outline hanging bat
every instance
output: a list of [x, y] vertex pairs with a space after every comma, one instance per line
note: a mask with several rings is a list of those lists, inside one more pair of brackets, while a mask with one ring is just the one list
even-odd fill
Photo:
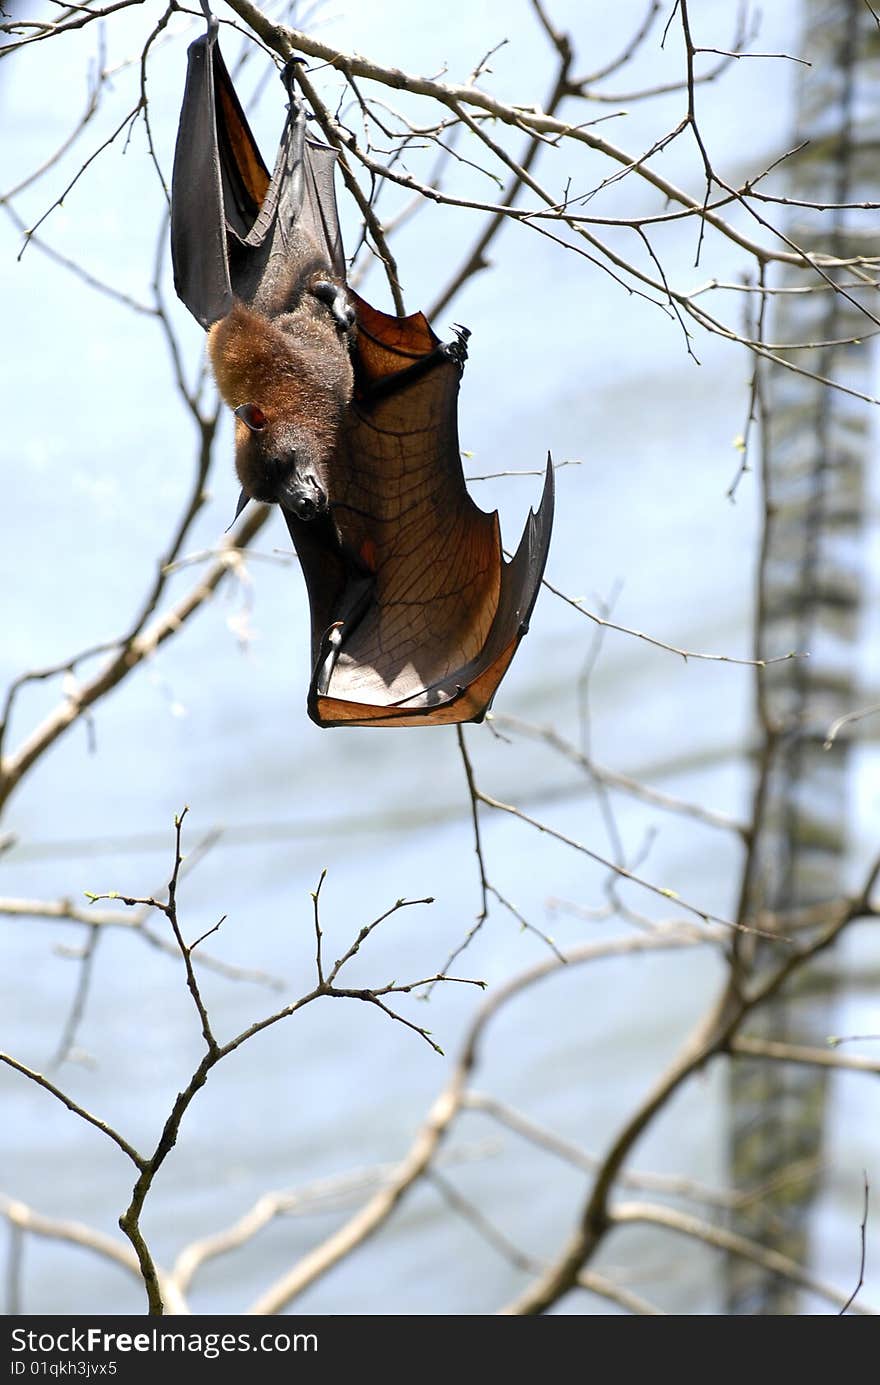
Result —
[[480, 511], [465, 489], [457, 430], [457, 400], [469, 333], [460, 328], [451, 343], [441, 343], [422, 313], [397, 318], [373, 308], [348, 287], [334, 189], [335, 150], [306, 134], [306, 114], [294, 90], [292, 63], [283, 71], [290, 104], [273, 174], [268, 174], [216, 43], [218, 24], [206, 7], [208, 32], [191, 45], [173, 169], [171, 239], [176, 292], [209, 333], [208, 348], [220, 393], [236, 415], [236, 468], [242, 487], [237, 515], [250, 498], [280, 505], [302, 567], [310, 602], [312, 671], [308, 713], [318, 725], [420, 726], [482, 719], [527, 627], [545, 566], [553, 514], [553, 474], [549, 459], [540, 507], [529, 515], [514, 559], [503, 559], [498, 516]]

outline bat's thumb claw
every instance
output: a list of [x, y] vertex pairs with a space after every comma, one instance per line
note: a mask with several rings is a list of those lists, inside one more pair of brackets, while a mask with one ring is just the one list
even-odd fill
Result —
[[442, 348], [446, 355], [457, 363], [460, 367], [464, 366], [468, 356], [467, 342], [471, 334], [470, 329], [459, 324], [453, 324], [453, 329], [456, 334], [456, 340], [446, 344]]

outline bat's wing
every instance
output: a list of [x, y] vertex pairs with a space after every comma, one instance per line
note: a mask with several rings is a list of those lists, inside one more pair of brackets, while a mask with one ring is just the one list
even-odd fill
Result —
[[171, 221], [172, 258], [176, 293], [205, 328], [230, 312], [234, 294], [249, 303], [271, 296], [275, 280], [288, 273], [291, 258], [305, 256], [304, 244], [312, 244], [317, 257], [343, 279], [345, 267], [334, 189], [335, 150], [306, 136], [306, 115], [293, 95], [291, 69], [284, 70], [291, 103], [272, 176], [268, 172], [231, 81], [218, 44], [216, 19], [210, 21], [207, 33], [191, 44], [173, 167]]
[[443, 348], [421, 313], [402, 319], [386, 316], [353, 295], [358, 314], [357, 388], [345, 439], [327, 487], [337, 542], [331, 554], [317, 530], [303, 536], [304, 525], [288, 516], [311, 596], [314, 671], [309, 698], [309, 713], [319, 725], [422, 725], [482, 719], [528, 625], [546, 562], [553, 513], [553, 473], [549, 462], [539, 511], [531, 513], [512, 562], [503, 559], [497, 513], [485, 514], [472, 501], [464, 484], [457, 428], [457, 401], [464, 354], [464, 341]]

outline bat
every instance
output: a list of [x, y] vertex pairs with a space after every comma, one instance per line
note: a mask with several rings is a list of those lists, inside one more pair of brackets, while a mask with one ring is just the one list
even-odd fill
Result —
[[482, 720], [528, 626], [542, 578], [552, 527], [554, 491], [550, 458], [538, 511], [530, 511], [518, 548], [509, 563], [503, 556], [498, 515], [480, 510], [466, 490], [458, 441], [457, 400], [470, 332], [457, 327], [454, 341], [442, 343], [422, 313], [396, 318], [374, 308], [348, 287], [334, 188], [336, 150], [310, 136], [290, 62], [282, 73], [290, 103], [273, 173], [262, 159], [219, 50], [217, 22], [205, 6], [208, 32], [191, 44], [173, 168], [171, 242], [176, 292], [208, 333], [208, 348], [220, 394], [236, 415], [236, 469], [242, 488], [236, 517], [249, 499], [280, 505], [301, 565], [310, 605], [312, 673], [306, 707], [318, 726], [417, 726]]

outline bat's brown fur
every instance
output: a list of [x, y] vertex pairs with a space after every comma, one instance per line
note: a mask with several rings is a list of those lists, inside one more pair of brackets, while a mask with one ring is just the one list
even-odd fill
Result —
[[231, 312], [209, 330], [208, 348], [220, 394], [233, 410], [243, 404], [255, 404], [267, 418], [265, 427], [254, 433], [239, 419], [236, 426], [236, 468], [244, 491], [257, 500], [277, 501], [274, 467], [292, 461], [299, 472], [312, 474], [324, 489], [327, 468], [338, 443], [340, 426], [353, 394], [353, 375], [348, 332], [341, 331], [325, 304], [308, 291], [308, 285], [291, 311], [271, 318], [237, 300]]

